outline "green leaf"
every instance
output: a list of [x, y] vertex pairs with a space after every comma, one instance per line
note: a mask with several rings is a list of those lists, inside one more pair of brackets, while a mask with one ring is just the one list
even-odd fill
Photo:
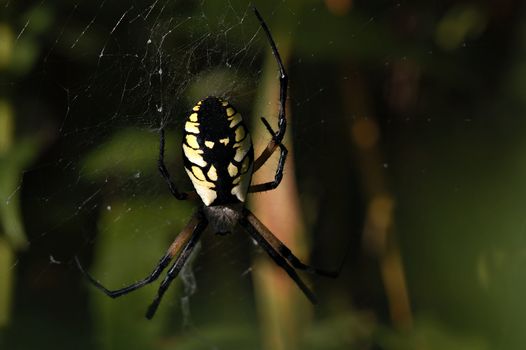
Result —
[[0, 330], [8, 324], [10, 317], [11, 294], [13, 278], [13, 264], [14, 256], [12, 248], [8, 242], [0, 237]]
[[[116, 133], [107, 141], [88, 155], [83, 162], [82, 176], [89, 178], [87, 179], [102, 181], [110, 177], [117, 177], [132, 173], [145, 173], [149, 174], [157, 172], [157, 157], [159, 146], [159, 134], [137, 129], [125, 129]], [[166, 142], [167, 148], [175, 144], [174, 140], [167, 133]]]
[[25, 235], [20, 210], [19, 196], [22, 184], [22, 177], [23, 171], [36, 155], [38, 151], [38, 142], [33, 140], [25, 140], [17, 143], [5, 154], [0, 157], [0, 219], [3, 231], [11, 245], [16, 248], [23, 248], [27, 243]]
[[[100, 229], [96, 241], [94, 266], [91, 273], [109, 289], [119, 289], [149, 275], [191, 214], [188, 204], [176, 201], [169, 196], [153, 205], [149, 200], [115, 201], [107, 204], [98, 225]], [[86, 282], [86, 288], [90, 289], [94, 301], [93, 313], [95, 329], [105, 349], [150, 349], [158, 339], [169, 317], [178, 307], [180, 299], [175, 296], [181, 279], [176, 279], [166, 294], [154, 318], [150, 321], [145, 318], [146, 309], [156, 295], [159, 282], [148, 285], [120, 298], [112, 299]]]

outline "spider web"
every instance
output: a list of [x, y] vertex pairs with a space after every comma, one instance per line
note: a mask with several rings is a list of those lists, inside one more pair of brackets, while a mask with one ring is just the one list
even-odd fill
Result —
[[[278, 71], [265, 38], [247, 1], [183, 0], [43, 0], [30, 2], [0, 0], [0, 225], [0, 341], [10, 349], [71, 348], [157, 349], [276, 348], [268, 344], [275, 338], [298, 343], [296, 349], [388, 349], [418, 346], [457, 349], [519, 348], [524, 342], [524, 228], [524, 123], [525, 98], [524, 77], [524, 7], [519, 0], [485, 2], [461, 1], [437, 2], [325, 0], [321, 2], [284, 0], [256, 3], [274, 35], [290, 76], [288, 121], [294, 134], [284, 142], [290, 148], [307, 235], [304, 251], [312, 251], [312, 265], [331, 268], [348, 252], [352, 263], [337, 281], [312, 281], [322, 301], [314, 313], [305, 307], [281, 323], [260, 316], [259, 311], [280, 309], [257, 294], [255, 249], [245, 235], [235, 233], [227, 237], [203, 236], [201, 246], [169, 289], [152, 323], [143, 318], [159, 282], [112, 301], [86, 282], [74, 264], [74, 255], [105, 287], [120, 288], [147, 275], [192, 214], [193, 204], [174, 200], [157, 172], [160, 126], [167, 129], [166, 160], [180, 189], [192, 188], [181, 166], [180, 133], [185, 114], [197, 101], [211, 94], [229, 99], [249, 122], [257, 149], [269, 139], [257, 134], [260, 105], [277, 106]], [[14, 293], [9, 329], [3, 328], [6, 293]], [[277, 214], [284, 204], [277, 201], [268, 206]], [[279, 278], [263, 287], [282, 289]], [[261, 85], [277, 88], [266, 97]], [[264, 115], [274, 127], [275, 115]], [[6, 236], [14, 249], [6, 251]], [[261, 221], [271, 226], [272, 216]]]
[[[8, 0], [4, 8], [19, 13], [15, 44], [23, 47], [28, 42], [41, 41], [31, 74], [26, 76], [30, 100], [20, 108], [24, 133], [35, 136], [39, 149], [36, 165], [24, 167], [24, 190], [21, 194], [21, 181], [9, 197], [22, 195], [25, 213], [32, 215], [25, 223], [31, 252], [15, 259], [13, 269], [21, 268], [30, 280], [28, 284], [42, 288], [50, 304], [63, 298], [68, 307], [46, 306], [43, 311], [58, 310], [61, 320], [72, 318], [80, 308], [95, 321], [95, 331], [105, 344], [127, 344], [111, 338], [130, 330], [115, 325], [131, 318], [138, 332], [147, 327], [141, 318], [159, 283], [142, 289], [123, 302], [109, 299], [86, 283], [78, 290], [79, 273], [72, 262], [76, 254], [99, 281], [109, 288], [119, 288], [147, 275], [192, 213], [192, 204], [179, 202], [170, 196], [156, 169], [159, 127], [164, 126], [168, 131], [166, 152], [171, 172], [180, 189], [190, 189], [191, 185], [181, 167], [180, 129], [187, 112], [199, 99], [211, 95], [227, 98], [249, 119], [258, 119], [250, 113], [261, 77], [263, 60], [270, 49], [249, 5], [241, 1], [106, 1], [54, 2], [43, 0], [30, 6]], [[225, 330], [219, 327], [203, 333], [206, 323], [221, 322], [221, 315], [207, 315], [207, 309], [229, 312], [213, 305], [232, 299], [251, 314], [235, 313], [237, 331], [253, 335], [257, 332], [255, 306], [248, 296], [251, 289], [251, 255], [247, 253], [248, 239], [231, 238], [219, 239], [208, 236], [202, 242], [162, 303], [157, 318], [170, 319], [190, 333], [188, 343], [196, 342], [207, 348], [216, 348], [213, 333]], [[339, 125], [321, 110], [318, 119], [307, 118], [292, 124], [303, 151], [298, 157], [298, 164], [310, 164], [311, 153], [319, 161], [335, 150], [319, 148]], [[297, 98], [289, 101], [299, 112], [331, 99], [327, 77], [323, 72], [311, 72], [319, 80], [313, 84], [296, 83]], [[298, 19], [294, 5], [284, 0], [267, 7], [264, 16], [270, 25], [279, 15]], [[307, 49], [288, 63], [288, 71], [300, 70], [323, 57], [323, 50]], [[351, 31], [350, 41], [359, 40], [377, 18], [373, 16], [361, 20]], [[27, 301], [32, 294], [20, 295], [17, 308], [21, 310], [20, 322], [26, 321], [32, 304]], [[390, 3], [372, 11], [378, 14], [395, 10], [398, 5]], [[325, 49], [329, 51], [342, 42], [326, 39]], [[305, 181], [308, 189], [317, 186], [315, 174]], [[309, 5], [311, 12], [322, 11], [323, 4]], [[342, 82], [352, 78], [352, 68], [348, 75], [337, 78]], [[55, 277], [62, 288], [47, 285]], [[238, 325], [247, 319], [252, 321], [254, 327]], [[88, 300], [89, 306], [78, 306], [78, 300]], [[274, 116], [266, 116], [274, 124]]]
[[[41, 115], [41, 125], [54, 125], [53, 130], [44, 130], [39, 165], [24, 170], [24, 202], [29, 213], [39, 213], [39, 220], [32, 220], [26, 226], [31, 251], [30, 262], [16, 260], [12, 268], [35, 269], [36, 275], [31, 283], [38, 284], [58, 274], [65, 284], [78, 279], [79, 271], [72, 265], [72, 254], [77, 255], [99, 281], [110, 288], [118, 288], [145, 276], [189, 217], [193, 208], [170, 197], [156, 170], [159, 128], [164, 125], [168, 131], [166, 151], [172, 174], [181, 188], [192, 188], [181, 168], [179, 129], [186, 113], [197, 100], [209, 95], [225, 97], [241, 111], [249, 111], [260, 78], [262, 59], [269, 48], [250, 7], [241, 3], [190, 2], [153, 0], [149, 2], [132, 1], [115, 3], [105, 0], [92, 2], [54, 3], [45, 0], [31, 6], [9, 2], [6, 7], [24, 13], [22, 26], [16, 37], [15, 46], [38, 37], [43, 40], [41, 59], [35, 61], [36, 70], [29, 78], [38, 91], [28, 113]], [[193, 257], [164, 301], [157, 317], [168, 317], [165, 309], [180, 309], [177, 323], [190, 330], [203, 321], [203, 310], [212, 303], [205, 300], [223, 300], [225, 290], [245, 290], [250, 287], [250, 255], [244, 254], [249, 240], [204, 238], [201, 251], [197, 249]], [[97, 320], [106, 309], [121, 314], [125, 304], [113, 303], [87, 284], [83, 284], [90, 295], [92, 315]], [[134, 295], [132, 319], [141, 318], [157, 287], [157, 283]], [[295, 13], [284, 3], [276, 5], [266, 17], [271, 22], [275, 12]], [[111, 337], [111, 324], [100, 319], [98, 330], [103, 338]], [[254, 306], [241, 292], [234, 299], [252, 309], [251, 319], [255, 322]], [[219, 263], [225, 268], [216, 269], [222, 277], [206, 274], [207, 266]], [[49, 107], [44, 103], [50, 96], [62, 103]], [[34, 33], [38, 25], [47, 26], [47, 32]], [[212, 341], [203, 336], [202, 343], [214, 349]], [[193, 336], [197, 339], [201, 338], [198, 325]], [[324, 90], [320, 89], [312, 94], [306, 103]], [[200, 318], [192, 317], [195, 309]], [[75, 300], [69, 302], [75, 310]]]
[[[248, 107], [260, 73], [262, 46], [250, 7], [226, 2], [220, 12], [213, 2], [154, 1], [148, 2], [133, 1], [114, 3], [108, 1], [64, 3], [56, 4], [44, 1], [25, 8], [21, 4], [9, 3], [5, 7], [26, 11], [26, 20], [16, 37], [16, 44], [21, 45], [32, 36], [33, 28], [53, 16], [54, 23], [46, 34], [42, 60], [36, 63], [37, 69], [31, 80], [40, 87], [37, 100], [44, 100], [51, 94], [61, 94], [62, 105], [48, 107], [41, 116], [56, 126], [48, 132], [43, 160], [38, 167], [25, 169], [25, 186], [34, 188], [27, 196], [32, 211], [40, 212], [44, 219], [28, 224], [30, 246], [38, 263], [36, 282], [55, 272], [55, 266], [63, 264], [71, 266], [69, 274], [78, 274], [71, 264], [71, 253], [79, 255], [89, 267], [92, 253], [113, 268], [91, 268], [96, 277], [113, 289], [144, 277], [191, 215], [192, 207], [170, 197], [156, 170], [158, 150], [158, 130], [162, 125], [168, 129], [167, 154], [173, 175], [181, 188], [192, 188], [181, 168], [179, 132], [182, 120], [197, 100], [213, 94], [237, 101], [238, 108]], [[183, 326], [190, 327], [192, 305], [189, 297], [197, 292], [194, 273], [188, 264], [181, 274], [184, 287], [181, 295]], [[238, 257], [246, 242], [234, 243], [231, 247], [209, 240], [202, 255], [218, 249], [226, 252], [221, 257], [225, 266], [242, 264], [241, 273], [246, 269], [247, 259], [241, 262]], [[136, 247], [122, 256], [98, 251], [95, 242], [101, 237], [111, 237], [104, 243], [111, 247], [116, 245]], [[140, 261], [131, 268], [144, 265], [130, 274], [126, 268], [114, 268], [121, 264], [132, 264], [134, 259]], [[149, 302], [144, 296], [138, 303], [144, 311]], [[156, 286], [148, 290], [148, 299], [153, 298]], [[64, 239], [74, 244], [65, 245], [74, 251], [65, 251]], [[127, 276], [115, 280], [119, 270]], [[215, 279], [210, 284], [229, 282]], [[53, 209], [61, 213], [54, 218]], [[58, 176], [62, 181], [53, 181]], [[175, 303], [166, 301], [166, 306]]]

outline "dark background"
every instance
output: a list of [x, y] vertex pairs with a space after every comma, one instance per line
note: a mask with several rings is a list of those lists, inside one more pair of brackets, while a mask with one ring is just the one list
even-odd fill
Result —
[[[254, 2], [270, 27], [289, 73], [288, 135], [284, 142], [291, 151], [282, 185], [272, 192], [252, 196], [248, 204], [268, 227], [307, 262], [330, 270], [344, 264], [337, 280], [302, 274], [321, 301], [313, 306], [242, 230], [222, 238], [208, 231], [187, 269], [175, 281], [152, 322], [143, 315], [155, 293], [158, 282], [117, 300], [107, 298], [84, 279], [73, 261], [75, 255], [106, 286], [116, 289], [147, 275], [189, 218], [196, 204], [176, 201], [156, 171], [159, 126], [167, 125], [167, 161], [179, 187], [190, 189], [179, 154], [182, 120], [197, 100], [213, 94], [229, 99], [249, 122], [258, 150], [268, 138], [258, 119], [263, 115], [275, 126], [278, 90], [277, 65], [248, 3], [241, 1], [43, 1], [31, 3], [0, 0], [0, 348], [11, 349], [464, 349], [516, 349], [524, 347], [526, 246], [526, 119], [526, 26], [522, 1], [357, 1], [347, 0]], [[271, 178], [277, 159], [271, 159], [261, 180]]]

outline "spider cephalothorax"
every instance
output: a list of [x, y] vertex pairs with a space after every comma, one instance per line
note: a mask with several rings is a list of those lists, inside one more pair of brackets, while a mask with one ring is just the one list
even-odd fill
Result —
[[[280, 184], [287, 155], [287, 148], [281, 143], [286, 130], [285, 106], [287, 95], [287, 76], [278, 51], [268, 28], [258, 11], [253, 9], [266, 35], [279, 68], [280, 94], [279, 103], [278, 130], [274, 132], [265, 118], [261, 119], [272, 137], [267, 146], [258, 158], [254, 160], [254, 152], [250, 135], [240, 115], [233, 106], [223, 99], [211, 96], [197, 102], [185, 120], [182, 146], [185, 169], [193, 184], [195, 192], [180, 192], [172, 180], [164, 162], [165, 137], [163, 127], [160, 132], [160, 147], [158, 163], [159, 170], [174, 197], [180, 200], [198, 199], [202, 202], [189, 222], [176, 238], [151, 274], [142, 280], [122, 289], [112, 291], [107, 289], [87, 273], [77, 261], [80, 269], [95, 286], [113, 298], [124, 295], [156, 280], [174, 257], [177, 257], [160, 286], [156, 297], [148, 309], [146, 317], [152, 318], [166, 290], [186, 262], [206, 227], [210, 226], [215, 233], [224, 234], [232, 231], [238, 226], [244, 229], [295, 282], [312, 303], [316, 302], [315, 296], [299, 277], [295, 269], [333, 277], [335, 273], [316, 269], [304, 264], [244, 206], [247, 193], [272, 190]], [[252, 174], [264, 164], [278, 147], [280, 151], [280, 156], [274, 180], [263, 184], [251, 184]]]

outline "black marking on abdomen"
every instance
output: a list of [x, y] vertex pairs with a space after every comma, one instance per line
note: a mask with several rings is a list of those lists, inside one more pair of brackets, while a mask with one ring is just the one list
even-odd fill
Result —
[[[183, 149], [185, 167], [198, 193], [206, 205], [224, 205], [244, 201], [248, 184], [251, 179], [251, 167], [254, 157], [253, 149], [249, 133], [240, 116], [228, 102], [214, 97], [208, 97], [196, 105], [188, 117], [185, 124], [184, 144]], [[238, 138], [236, 142], [236, 129], [238, 129]], [[194, 167], [199, 167], [200, 171]]]

